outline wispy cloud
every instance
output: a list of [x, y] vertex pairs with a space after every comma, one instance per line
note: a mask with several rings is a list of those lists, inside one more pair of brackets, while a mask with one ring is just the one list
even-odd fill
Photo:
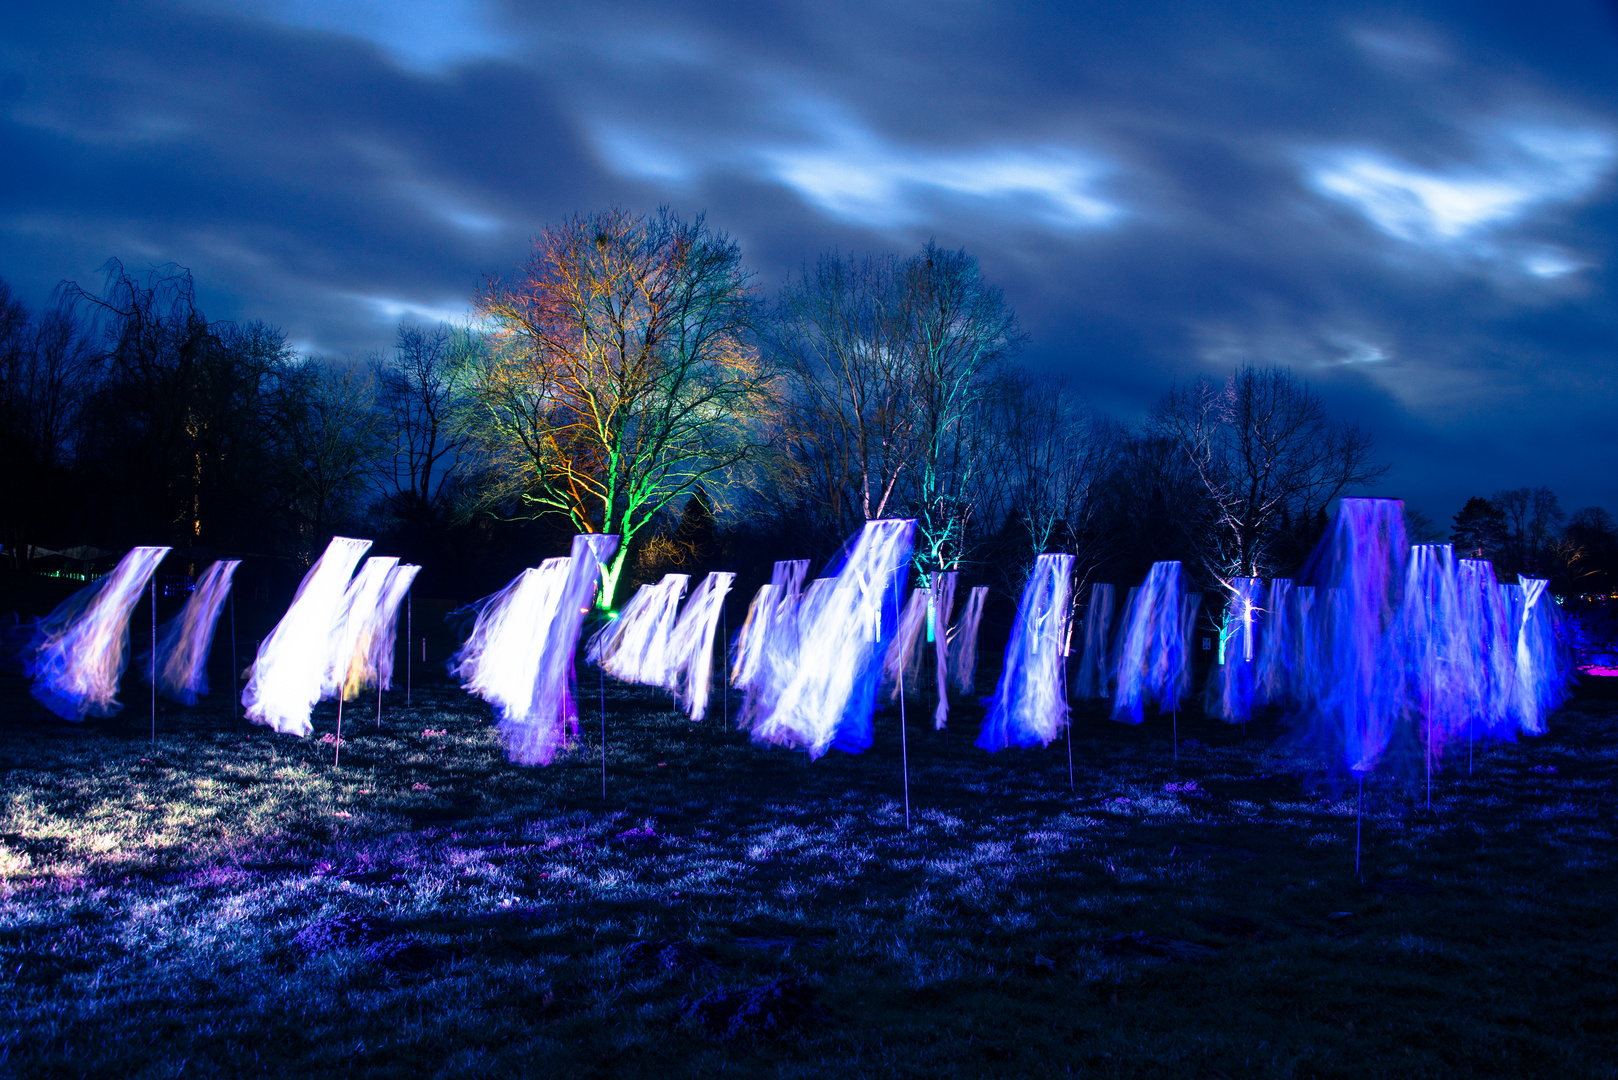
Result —
[[1493, 228], [1518, 222], [1532, 211], [1547, 204], [1574, 202], [1590, 194], [1614, 160], [1614, 140], [1606, 131], [1518, 125], [1493, 136], [1484, 161], [1443, 170], [1417, 167], [1386, 153], [1360, 148], [1345, 148], [1307, 155], [1306, 168], [1309, 182], [1319, 193], [1352, 207], [1385, 235], [1417, 245], [1446, 245], [1472, 238]]
[[1115, 223], [1126, 211], [1103, 187], [1117, 168], [1099, 155], [1051, 140], [968, 145], [948, 148], [909, 146], [883, 136], [850, 116], [844, 108], [825, 103], [797, 101], [786, 104], [782, 113], [799, 118], [804, 129], [792, 135], [716, 144], [684, 142], [619, 123], [598, 123], [594, 140], [608, 166], [621, 173], [659, 182], [687, 183], [713, 173], [738, 171], [784, 186], [830, 217], [881, 231], [921, 224], [966, 205], [976, 214], [1018, 219], [1061, 229], [1097, 228]]
[[202, 6], [223, 12], [248, 12], [266, 20], [293, 27], [347, 36], [373, 43], [402, 68], [424, 74], [438, 74], [465, 61], [506, 56], [513, 51], [511, 38], [496, 31], [482, 0], [250, 0], [245, 4], [224, 3], [219, 0], [198, 0]]
[[389, 324], [401, 321], [413, 321], [430, 324], [441, 322], [461, 322], [471, 317], [471, 309], [464, 301], [444, 300], [434, 303], [417, 301], [399, 297], [372, 295], [350, 294], [351, 298], [359, 302], [372, 312], [376, 321]]

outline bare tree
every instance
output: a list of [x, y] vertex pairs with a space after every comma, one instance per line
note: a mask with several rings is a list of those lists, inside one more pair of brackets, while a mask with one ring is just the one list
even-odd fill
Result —
[[1113, 530], [1106, 518], [1106, 486], [1126, 448], [1127, 435], [1120, 425], [1086, 406], [1066, 376], [1037, 374], [1014, 368], [998, 378], [973, 423], [995, 437], [987, 451], [978, 484], [983, 510], [1004, 536], [1014, 537], [1019, 549], [995, 560], [1010, 591], [1021, 587], [1037, 555], [1055, 549], [1075, 554], [1075, 596], [1112, 548]]
[[431, 328], [406, 323], [399, 325], [393, 353], [373, 360], [378, 406], [385, 419], [384, 438], [392, 451], [383, 459], [379, 479], [391, 513], [406, 523], [425, 524], [445, 518], [472, 435], [465, 425], [469, 383], [482, 342], [473, 330], [440, 324]]
[[280, 469], [287, 389], [295, 361], [282, 333], [260, 323], [210, 323], [197, 306], [191, 272], [172, 264], [133, 274], [114, 259], [105, 268], [105, 285], [98, 295], [68, 284], [63, 295], [84, 303], [99, 323], [105, 345], [100, 360], [103, 372], [89, 406], [90, 422], [86, 424], [86, 453], [95, 459], [110, 517], [127, 532], [150, 538], [161, 536], [178, 545], [257, 546], [266, 526], [263, 512]]
[[788, 374], [791, 390], [781, 441], [797, 483], [789, 514], [808, 514], [829, 535], [840, 538], [861, 522], [886, 516], [907, 465], [915, 418], [910, 407], [896, 257], [890, 256], [842, 257], [826, 255], [785, 285], [777, 304], [768, 348]]
[[354, 359], [331, 361], [312, 356], [304, 360], [295, 373], [294, 405], [284, 419], [286, 443], [284, 488], [298, 535], [298, 553], [307, 564], [319, 552], [334, 531], [356, 519], [377, 471], [391, 449], [385, 439], [383, 418], [375, 404], [376, 385], [368, 366]]
[[1220, 385], [1204, 379], [1169, 391], [1152, 412], [1150, 430], [1171, 442], [1189, 463], [1203, 498], [1182, 510], [1190, 516], [1186, 532], [1207, 577], [1228, 590], [1232, 578], [1271, 575], [1277, 546], [1287, 538], [1291, 524], [1310, 520], [1348, 489], [1376, 483], [1388, 468], [1371, 460], [1373, 436], [1355, 423], [1331, 420], [1321, 398], [1285, 368], [1241, 367]]
[[0, 521], [3, 525], [6, 553], [16, 566], [28, 563], [30, 547], [39, 543], [51, 517], [59, 519], [71, 468], [77, 455], [85, 403], [97, 387], [100, 355], [89, 326], [78, 314], [72, 295], [59, 296], [57, 305], [35, 317], [14, 299], [8, 286], [0, 279]]
[[791, 509], [840, 534], [864, 520], [900, 515], [918, 519], [918, 563], [928, 570], [958, 566], [970, 547], [970, 532], [983, 518], [973, 496], [987, 441], [996, 435], [972, 422], [1002, 364], [1022, 343], [1014, 315], [999, 290], [983, 282], [975, 259], [961, 251], [947, 251], [930, 243], [914, 257], [826, 255], [787, 284], [781, 293], [770, 348], [789, 374], [791, 389], [784, 434], [797, 468]]
[[918, 441], [916, 501], [919, 556], [926, 568], [951, 569], [965, 556], [975, 509], [969, 495], [976, 470], [983, 466], [982, 440], [998, 435], [968, 424], [1004, 362], [1023, 343], [1014, 314], [1000, 290], [983, 282], [976, 259], [961, 251], [946, 251], [930, 241], [923, 251], [903, 264], [903, 298]]
[[549, 227], [539, 238], [519, 280], [487, 282], [477, 299], [480, 314], [494, 325], [497, 347], [476, 370], [477, 430], [496, 467], [484, 506], [506, 516], [564, 513], [579, 530], [617, 533], [624, 538], [606, 574], [601, 603], [610, 604], [630, 543], [662, 509], [748, 458], [767, 438], [756, 419], [768, 402], [770, 381], [751, 339], [757, 300], [736, 243], [708, 229], [701, 216], [686, 224], [665, 208], [652, 217], [613, 208]]
[[1505, 517], [1506, 535], [1502, 551], [1505, 572], [1544, 577], [1550, 570], [1552, 548], [1556, 539], [1558, 527], [1565, 517], [1555, 493], [1545, 486], [1496, 491], [1489, 500]]

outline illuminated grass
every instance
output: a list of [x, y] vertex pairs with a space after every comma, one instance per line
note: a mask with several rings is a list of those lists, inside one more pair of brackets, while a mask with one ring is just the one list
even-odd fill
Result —
[[[896, 716], [880, 715], [874, 751], [818, 761], [756, 749], [717, 722], [689, 725], [652, 692], [608, 688], [609, 799], [602, 803], [595, 717], [586, 710], [585, 742], [548, 770], [508, 766], [483, 706], [444, 686], [420, 690], [411, 710], [390, 699], [380, 733], [364, 705], [348, 706], [341, 768], [326, 744], [274, 736], [213, 706], [162, 714], [154, 749], [142, 715], [84, 730], [38, 719], [15, 679], [0, 689], [0, 1037], [5, 1070], [35, 1076], [342, 1075], [953, 1076], [1233, 1076], [1612, 1075], [1618, 945], [1611, 918], [1616, 715], [1605, 703], [1582, 703], [1557, 715], [1547, 738], [1489, 750], [1439, 777], [1430, 815], [1409, 791], [1381, 779], [1370, 789], [1364, 884], [1352, 879], [1353, 803], [1299, 784], [1299, 764], [1263, 736], [1181, 715], [1181, 763], [1171, 764], [1165, 724], [1127, 728], [1081, 712], [1072, 749], [1078, 792], [1069, 794], [1066, 746], [988, 756], [970, 747], [978, 714], [961, 706], [950, 742], [913, 720], [909, 733], [913, 827], [905, 832]], [[782, 1037], [715, 1042], [681, 1017], [685, 1003], [719, 987], [751, 987], [784, 977], [811, 985], [827, 1014]], [[403, 964], [351, 947], [312, 953], [293, 941], [302, 928], [340, 914], [366, 915], [389, 942], [416, 944]], [[709, 962], [671, 971], [621, 962], [632, 941], [685, 941]], [[1201, 956], [1183, 964], [1149, 954], [1154, 942]], [[321, 707], [316, 733], [333, 731], [333, 708]]]

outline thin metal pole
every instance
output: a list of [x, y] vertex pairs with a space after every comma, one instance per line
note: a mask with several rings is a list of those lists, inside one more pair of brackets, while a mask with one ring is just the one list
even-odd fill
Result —
[[156, 642], [157, 575], [154, 569], [151, 584], [151, 643], [150, 666], [151, 698], [151, 742], [155, 746], [156, 684]]
[[379, 730], [381, 726], [382, 706], [382, 690], [380, 676], [378, 672], [377, 683], [377, 702], [376, 723]]
[[337, 721], [337, 731], [336, 740], [334, 744], [334, 768], [339, 764], [341, 740], [343, 704], [344, 694], [340, 687], [338, 702]]
[[407, 664], [407, 708], [411, 702], [411, 665], [412, 655], [411, 642], [413, 638], [412, 609], [412, 602], [411, 591], [407, 590], [407, 630], [405, 651]]
[[728, 727], [728, 613], [722, 603], [722, 630], [720, 675], [722, 686], [724, 724]]

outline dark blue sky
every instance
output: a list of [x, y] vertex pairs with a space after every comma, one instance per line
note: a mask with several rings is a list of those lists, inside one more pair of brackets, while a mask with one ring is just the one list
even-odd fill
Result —
[[1612, 291], [1618, 212], [1618, 19], [1611, 4], [990, 3], [559, 3], [507, 6], [470, 0], [196, 0], [190, 3], [13, 5], [0, 38], [0, 274], [36, 306], [63, 277], [90, 284], [105, 259], [190, 266], [211, 318], [264, 318], [304, 349], [335, 354], [387, 345], [398, 318], [458, 317], [482, 275], [511, 269], [543, 223], [610, 203], [698, 212], [737, 238], [765, 287], [824, 249], [911, 251], [930, 238], [973, 251], [1015, 304], [1031, 337], [1026, 362], [1071, 372], [1096, 405], [1134, 419], [1175, 379], [1225, 372], [1238, 361], [1289, 364], [1344, 414], [1372, 426], [1394, 471], [1376, 493], [1403, 497], [1444, 524], [1469, 494], [1545, 483], [1572, 509], [1596, 503], [1618, 512], [1618, 317]]

